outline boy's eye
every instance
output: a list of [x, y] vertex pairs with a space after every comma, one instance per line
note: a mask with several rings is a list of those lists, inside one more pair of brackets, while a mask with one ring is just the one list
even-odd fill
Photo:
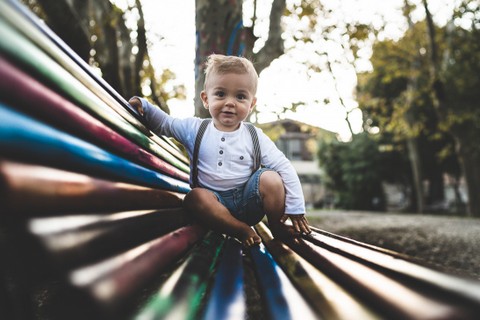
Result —
[[244, 94], [238, 94], [237, 97], [237, 99], [242, 100], [246, 99], [246, 95]]
[[226, 94], [222, 91], [216, 91], [215, 94], [215, 96], [222, 97], [226, 96], [224, 95]]

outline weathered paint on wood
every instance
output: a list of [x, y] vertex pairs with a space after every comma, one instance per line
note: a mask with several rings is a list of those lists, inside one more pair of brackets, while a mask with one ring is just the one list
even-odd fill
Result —
[[7, 161], [3, 160], [0, 164], [0, 187], [1, 191], [0, 210], [1, 214], [16, 216], [18, 220], [28, 216], [40, 216], [65, 215], [75, 213], [87, 214], [92, 213], [150, 209], [156, 209], [177, 208], [181, 207], [184, 194], [165, 190], [94, 178], [90, 176], [48, 167]]
[[188, 182], [189, 178], [188, 174], [182, 171], [135, 144], [80, 108], [9, 63], [4, 58], [0, 57], [0, 93], [5, 97], [5, 101], [12, 103], [18, 108], [56, 127], [107, 149], [114, 153], [126, 157], [132, 161], [184, 181]]
[[465, 316], [464, 311], [442, 303], [433, 296], [425, 296], [408, 286], [407, 282], [400, 282], [379, 271], [370, 268], [369, 264], [363, 264], [357, 261], [349, 259], [339, 254], [317, 246], [310, 242], [299, 238], [287, 241], [289, 246], [309, 262], [351, 293], [377, 313], [390, 319], [446, 318], [461, 318]]
[[63, 271], [113, 255], [144, 243], [186, 225], [187, 221], [182, 208], [173, 209], [129, 211], [107, 214], [103, 213], [84, 215], [72, 215], [53, 217], [34, 218], [27, 221], [27, 228], [31, 235], [37, 239], [40, 243], [47, 261], [51, 261], [58, 269]]
[[37, 163], [83, 173], [88, 173], [95, 177], [113, 179], [119, 181], [126, 182], [183, 193], [187, 193], [190, 189], [188, 184], [157, 172], [143, 167], [105, 151], [89, 143], [46, 125], [0, 104], [0, 146], [5, 157], [17, 158], [29, 162], [33, 161]]
[[215, 272], [217, 263], [221, 254], [225, 240], [223, 236], [216, 233], [210, 232], [193, 250], [189, 256], [171, 275], [165, 282], [154, 296], [151, 297], [148, 302], [135, 317], [138, 320], [161, 319], [197, 319], [200, 315], [202, 305], [209, 282], [211, 282]]
[[243, 285], [242, 245], [230, 237], [226, 245], [221, 261], [216, 274], [213, 286], [209, 293], [209, 298], [203, 319], [209, 320], [212, 319], [221, 319], [225, 320], [232, 319], [245, 319], [246, 311], [245, 301]]
[[256, 231], [261, 237], [265, 245], [276, 261], [289, 278], [319, 317], [326, 319], [376, 319], [375, 315], [355, 299], [346, 291], [309, 263], [278, 239], [274, 239], [270, 231], [264, 223], [260, 223], [255, 226]]
[[[405, 256], [363, 244], [351, 240], [349, 241], [338, 236], [333, 236], [321, 231], [315, 231], [304, 238], [319, 248], [323, 248], [347, 258], [353, 261], [357, 261], [373, 270], [377, 270], [388, 277], [404, 284], [409, 288], [417, 293], [427, 296], [433, 296], [437, 295], [441, 297], [440, 299], [434, 299], [445, 305], [451, 304], [453, 308], [458, 308], [459, 312], [475, 314], [480, 312], [480, 288], [474, 283], [466, 279], [459, 278], [424, 267], [416, 263], [411, 262]], [[435, 295], [431, 294], [435, 291]]]
[[129, 108], [128, 103], [108, 84], [101, 77], [94, 73], [92, 68], [84, 61], [61, 39], [50, 30], [48, 26], [40, 21], [40, 19], [29, 11], [22, 5], [16, 1], [2, 1], [0, 4], [0, 11], [3, 19], [13, 25], [29, 39], [29, 41], [35, 44], [60, 64], [99, 97], [111, 108], [134, 126], [145, 134], [149, 135], [149, 131], [141, 122], [141, 117], [137, 116], [135, 112]]
[[157, 239], [146, 243], [140, 246], [119, 255], [95, 264], [72, 271], [69, 276], [70, 282], [88, 292], [95, 300], [100, 301], [107, 306], [118, 305], [125, 301], [145, 285], [151, 278], [160, 273], [179, 259], [186, 254], [189, 249], [205, 235], [205, 229], [196, 225], [181, 228]]
[[[256, 272], [256, 278], [262, 290], [261, 291], [264, 298], [270, 319], [286, 320], [293, 319], [293, 312], [287, 298], [289, 295], [288, 286], [282, 282], [280, 275], [283, 272], [266, 249], [262, 243], [257, 246], [253, 247], [249, 250], [253, 261]], [[300, 313], [300, 309], [296, 311]]]
[[0, 20], [0, 28], [2, 31], [2, 36], [0, 39], [0, 52], [2, 52], [17, 64], [23, 68], [27, 68], [29, 73], [36, 77], [56, 91], [66, 95], [68, 99], [90, 112], [114, 129], [123, 135], [181, 170], [185, 172], [189, 172], [189, 167], [164, 149], [119, 115], [109, 107], [87, 87], [85, 86], [43, 52], [35, 46], [26, 38], [2, 20]]

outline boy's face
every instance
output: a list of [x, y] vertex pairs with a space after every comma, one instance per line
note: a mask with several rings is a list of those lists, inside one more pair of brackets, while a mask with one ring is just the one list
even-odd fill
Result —
[[255, 105], [256, 101], [252, 79], [249, 74], [226, 73], [224, 74], [211, 74], [206, 84], [205, 90], [201, 92], [201, 97], [204, 107], [208, 109], [216, 128], [221, 131], [233, 131], [237, 129], [241, 121], [245, 120], [248, 115], [252, 110]]

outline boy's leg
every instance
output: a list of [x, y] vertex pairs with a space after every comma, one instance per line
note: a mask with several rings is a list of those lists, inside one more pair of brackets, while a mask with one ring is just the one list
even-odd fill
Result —
[[263, 203], [263, 208], [268, 219], [269, 227], [275, 237], [290, 237], [295, 235], [293, 228], [284, 224], [281, 220], [282, 217], [285, 213], [285, 189], [282, 178], [280, 176], [277, 172], [269, 170], [262, 173], [260, 177], [259, 188]]
[[224, 205], [220, 203], [215, 195], [207, 189], [199, 188], [194, 188], [185, 196], [184, 203], [184, 207], [192, 218], [201, 224], [215, 231], [227, 234], [236, 238], [246, 245], [250, 246], [261, 242], [261, 240], [254, 230], [251, 227], [232, 216], [229, 211]]

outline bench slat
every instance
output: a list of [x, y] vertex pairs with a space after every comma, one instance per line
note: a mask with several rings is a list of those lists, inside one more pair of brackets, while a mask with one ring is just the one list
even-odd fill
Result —
[[203, 319], [222, 319], [226, 320], [231, 319], [245, 319], [246, 311], [244, 292], [242, 255], [241, 244], [229, 237], [217, 271], [213, 287], [209, 293], [209, 299]]
[[287, 242], [290, 247], [340, 285], [353, 294], [375, 311], [391, 319], [408, 319], [429, 318], [434, 319], [461, 318], [465, 317], [464, 310], [447, 305], [437, 300], [438, 297], [426, 296], [410, 288], [404, 283], [399, 282], [376, 270], [370, 268], [358, 262], [322, 248], [302, 239]]
[[210, 282], [215, 275], [214, 273], [225, 243], [225, 238], [217, 233], [210, 232], [188, 257], [171, 275], [158, 290], [141, 309], [135, 318], [139, 320], [160, 319], [198, 319], [200, 315], [203, 300]]
[[371, 269], [377, 270], [383, 274], [403, 284], [417, 293], [427, 297], [432, 297], [444, 306], [450, 306], [458, 312], [468, 314], [476, 314], [480, 313], [480, 288], [477, 283], [473, 283], [468, 280], [450, 276], [446, 274], [430, 269], [409, 261], [403, 257], [394, 253], [384, 252], [377, 250], [372, 250], [363, 246], [333, 238], [315, 231], [304, 239], [312, 243], [318, 248], [322, 248], [367, 266]]
[[122, 212], [113, 214], [83, 215], [71, 215], [63, 217], [39, 218], [29, 220], [27, 226], [29, 232], [39, 240], [45, 250], [45, 255], [51, 259], [56, 269], [65, 270], [99, 260], [129, 249], [144, 242], [149, 241], [166, 233], [186, 225], [186, 220], [181, 208], [152, 211], [150, 210], [142, 211]]
[[256, 270], [257, 280], [261, 287], [264, 298], [270, 319], [275, 320], [286, 320], [293, 319], [312, 320], [317, 318], [312, 310], [295, 288], [262, 243], [258, 246], [250, 249], [250, 253]]
[[137, 163], [179, 179], [188, 182], [189, 178], [188, 174], [147, 151], [118, 133], [88, 113], [17, 68], [13, 66], [0, 56], [0, 93], [5, 97], [5, 101], [28, 113], [33, 116], [73, 135], [86, 140]]
[[0, 103], [0, 117], [2, 121], [0, 125], [0, 145], [4, 155], [27, 161], [35, 161], [46, 165], [53, 166], [83, 173], [89, 173], [96, 177], [115, 179], [121, 181], [183, 193], [187, 193], [190, 189], [188, 184], [143, 167], [105, 151], [89, 143], [39, 122], [29, 117], [12, 110]]
[[161, 189], [150, 188], [136, 185], [93, 178], [87, 175], [41, 166], [7, 161], [0, 161], [0, 187], [2, 191], [0, 198], [0, 210], [2, 214], [22, 219], [29, 216], [41, 216], [64, 215], [74, 213], [94, 213], [149, 209], [180, 208], [185, 195]]
[[157, 155], [181, 170], [185, 172], [189, 172], [189, 167], [182, 161], [181, 161], [161, 147], [158, 143], [146, 136], [140, 131], [110, 108], [106, 103], [97, 96], [54, 61], [47, 55], [27, 40], [24, 36], [0, 19], [0, 28], [2, 31], [2, 36], [0, 39], [0, 52], [7, 56], [9, 60], [15, 61], [22, 69], [26, 70], [46, 85], [68, 97], [68, 99], [93, 114], [107, 124], [112, 128], [141, 146]]
[[274, 239], [269, 229], [261, 222], [255, 226], [256, 231], [258, 232], [269, 251], [296, 287], [303, 295], [317, 315], [321, 315], [325, 319], [378, 319], [380, 318], [346, 291], [292, 250], [286, 245], [277, 239]]
[[131, 297], [145, 286], [155, 275], [159, 275], [183, 256], [196, 242], [200, 241], [207, 231], [198, 225], [194, 225], [181, 228], [119, 255], [101, 262], [72, 271], [69, 276], [71, 284], [85, 292], [104, 308], [107, 313], [111, 312], [115, 313], [123, 309], [122, 304], [127, 303]]
[[78, 80], [103, 101], [114, 111], [130, 123], [136, 128], [145, 134], [149, 135], [149, 130], [144, 126], [139, 117], [135, 117], [133, 112], [128, 112], [128, 109], [120, 104], [118, 100], [112, 94], [113, 89], [109, 91], [105, 90], [105, 86], [100, 85], [98, 78], [92, 71], [87, 72], [91, 67], [85, 68], [85, 62], [81, 63], [82, 60], [76, 55], [68, 54], [66, 49], [67, 45], [57, 37], [49, 37], [46, 32], [47, 27], [40, 22], [38, 18], [20, 9], [22, 7], [14, 2], [1, 1], [0, 4], [0, 16], [6, 21], [12, 25], [33, 44], [51, 57]]

